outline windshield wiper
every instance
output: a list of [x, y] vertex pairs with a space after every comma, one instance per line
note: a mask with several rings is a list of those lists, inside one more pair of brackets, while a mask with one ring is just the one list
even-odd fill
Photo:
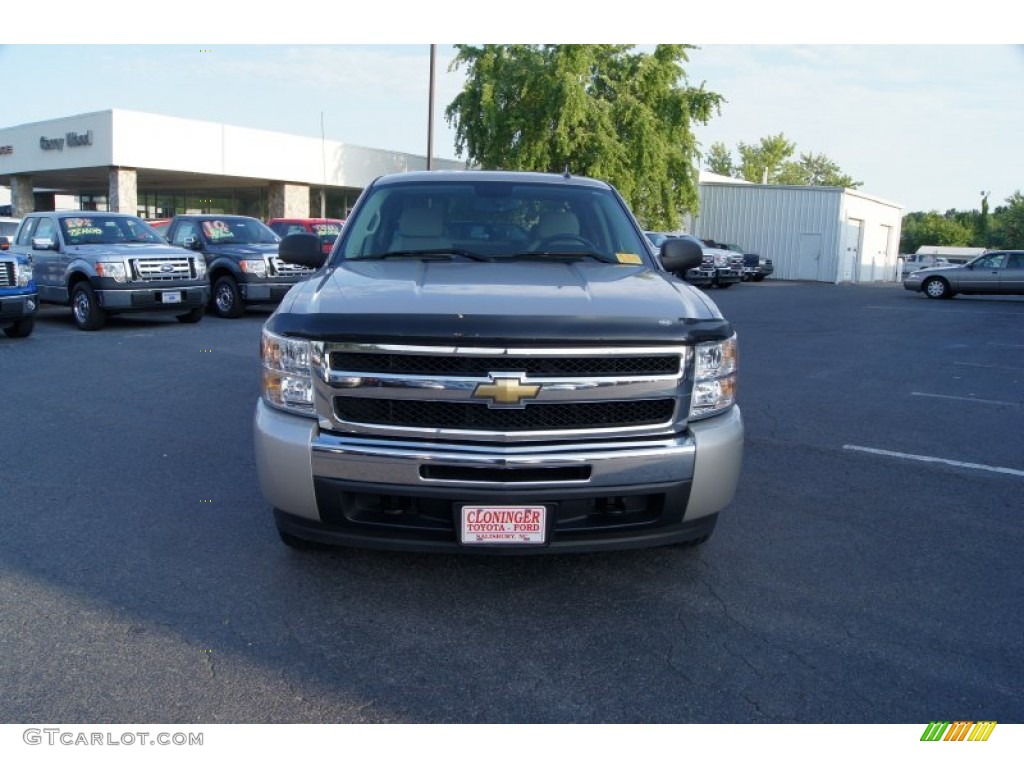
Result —
[[559, 259], [572, 260], [591, 259], [606, 263], [617, 264], [621, 262], [610, 256], [592, 251], [578, 251], [574, 252], [560, 251], [553, 252], [549, 251], [526, 251], [513, 254], [510, 258], [516, 259], [533, 260], [550, 260]]
[[475, 261], [492, 261], [489, 257], [465, 249], [453, 248], [434, 248], [436, 249], [408, 250], [399, 250], [357, 257], [358, 260], [370, 260], [396, 258], [442, 258], [463, 257]]

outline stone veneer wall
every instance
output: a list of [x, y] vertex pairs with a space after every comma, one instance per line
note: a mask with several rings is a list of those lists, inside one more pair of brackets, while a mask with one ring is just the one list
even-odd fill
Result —
[[309, 189], [307, 185], [299, 185], [273, 182], [269, 184], [268, 200], [269, 218], [306, 218], [310, 217], [309, 200]]
[[109, 172], [109, 186], [108, 209], [112, 211], [127, 213], [134, 215], [137, 213], [138, 200], [137, 185], [137, 177], [135, 169], [112, 167]]

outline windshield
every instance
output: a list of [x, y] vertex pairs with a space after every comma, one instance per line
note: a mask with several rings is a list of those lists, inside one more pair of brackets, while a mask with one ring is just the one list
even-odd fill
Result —
[[213, 244], [273, 244], [280, 241], [280, 237], [268, 227], [258, 220], [247, 218], [235, 218], [225, 217], [208, 220], [204, 220], [201, 225], [203, 233], [207, 240]]
[[481, 181], [422, 181], [374, 186], [344, 226], [343, 259], [404, 258], [453, 258], [492, 261], [507, 259], [590, 259], [622, 264], [649, 264], [650, 254], [628, 211], [611, 189], [568, 183], [541, 183], [505, 180]]
[[128, 216], [109, 216], [101, 214], [90, 214], [85, 216], [65, 217], [60, 219], [60, 225], [65, 241], [69, 245], [136, 243], [166, 243], [163, 238], [141, 219]]
[[13, 237], [17, 230], [19, 225], [19, 222], [0, 222], [0, 236]]

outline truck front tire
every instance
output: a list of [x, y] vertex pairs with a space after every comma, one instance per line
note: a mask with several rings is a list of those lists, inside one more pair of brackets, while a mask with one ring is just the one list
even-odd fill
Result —
[[205, 313], [205, 307], [201, 306], [196, 308], [195, 308], [186, 313], [177, 315], [176, 317], [179, 322], [187, 324], [197, 323], [201, 321]]
[[233, 277], [226, 275], [217, 279], [213, 287], [212, 304], [214, 311], [219, 317], [233, 319], [241, 317], [245, 311], [237, 282]]
[[99, 305], [94, 291], [88, 282], [82, 281], [75, 284], [71, 293], [71, 307], [74, 320], [79, 329], [88, 331], [100, 330], [106, 323], [106, 313]]
[[27, 317], [16, 321], [9, 326], [3, 329], [6, 336], [10, 338], [23, 338], [28, 336], [32, 333], [34, 326], [34, 317]]

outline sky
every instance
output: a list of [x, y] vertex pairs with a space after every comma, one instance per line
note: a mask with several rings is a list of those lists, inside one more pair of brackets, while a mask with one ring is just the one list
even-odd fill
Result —
[[[923, 12], [941, 19], [946, 3], [861, 0], [843, 22], [821, 16], [821, 5], [785, 0], [771, 4], [772, 16], [760, 5], [736, 2], [698, 10], [639, 0], [613, 14], [585, 14], [533, 0], [518, 3], [519, 13], [488, 18], [480, 13], [493, 5], [447, 0], [428, 5], [401, 2], [353, 10], [353, 5], [312, 0], [293, 16], [263, 20], [237, 10], [183, 0], [170, 12], [147, 18], [137, 4], [98, 3], [111, 11], [80, 14], [76, 3], [46, 4], [58, 18], [75, 17], [75, 24], [40, 24], [32, 8], [7, 9], [0, 33], [0, 79], [3, 95], [0, 128], [116, 107], [317, 137], [357, 145], [426, 155], [431, 37], [457, 42], [633, 42], [644, 52], [660, 41], [696, 44], [685, 67], [687, 83], [719, 93], [726, 99], [720, 114], [693, 129], [704, 151], [722, 141], [738, 159], [737, 145], [781, 133], [802, 153], [825, 153], [867, 193], [901, 205], [908, 211], [978, 210], [985, 191], [993, 208], [1024, 187], [1024, 46], [1000, 39], [1000, 26], [983, 3], [973, 15], [960, 4], [945, 25], [922, 30]], [[460, 90], [466, 71], [451, 71], [453, 45], [437, 43], [433, 155], [458, 160], [444, 109]], [[652, 39], [659, 30], [672, 30], [673, 40]]]

